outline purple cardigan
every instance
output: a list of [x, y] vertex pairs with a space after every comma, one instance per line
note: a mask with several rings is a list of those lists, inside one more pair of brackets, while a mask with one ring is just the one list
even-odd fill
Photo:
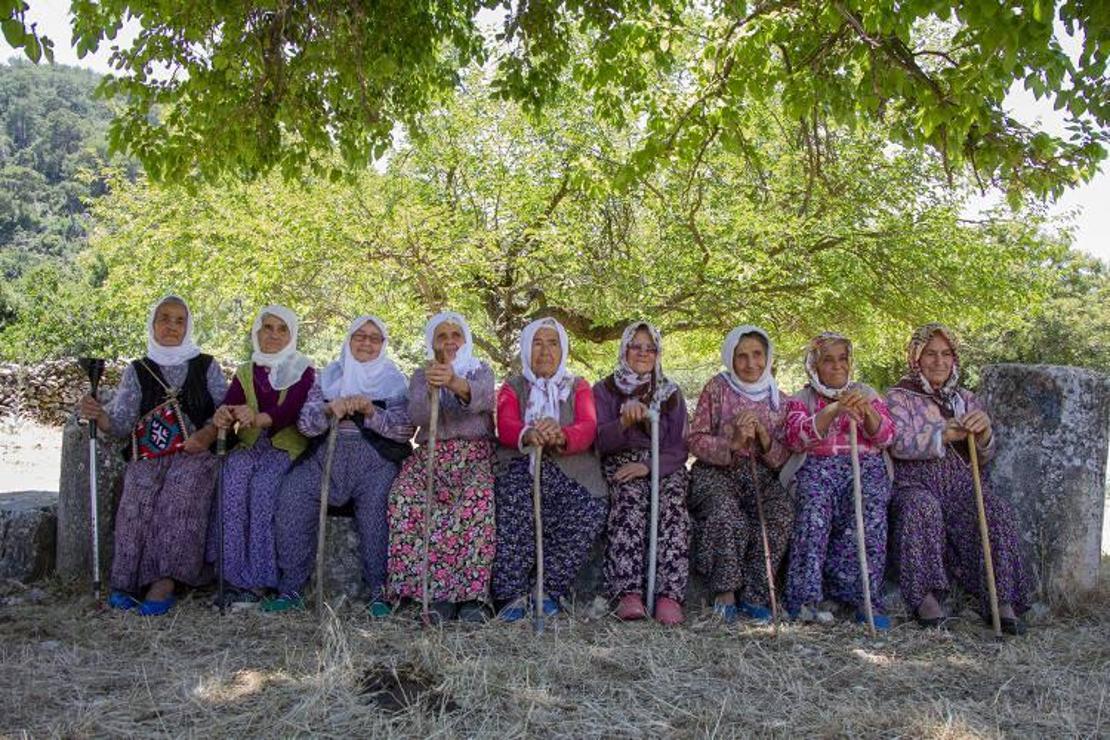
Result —
[[[593, 388], [597, 415], [597, 434], [595, 445], [599, 454], [603, 457], [622, 451], [639, 449], [650, 450], [651, 443], [650, 428], [647, 422], [622, 429], [620, 418], [620, 406], [631, 397], [623, 394], [612, 384], [610, 376], [596, 383]], [[663, 405], [659, 423], [660, 437], [659, 477], [664, 477], [684, 467], [688, 457], [688, 452], [685, 439], [688, 421], [685, 402], [679, 389]]]

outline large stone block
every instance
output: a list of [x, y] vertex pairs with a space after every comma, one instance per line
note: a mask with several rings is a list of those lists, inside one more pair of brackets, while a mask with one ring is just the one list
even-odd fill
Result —
[[[91, 581], [92, 556], [91, 543], [89, 468], [89, 440], [87, 428], [71, 419], [63, 426], [63, 441], [57, 517], [57, 569], [60, 576]], [[97, 446], [97, 492], [98, 530], [101, 582], [107, 581], [107, 568], [111, 561], [113, 519], [119, 492], [122, 488], [122, 476], [125, 464], [120, 452], [121, 441], [100, 433]]]
[[990, 474], [998, 492], [1009, 497], [1018, 511], [1018, 528], [1030, 554], [1040, 597], [1048, 601], [1074, 600], [1097, 587], [1105, 493], [1108, 440], [1110, 433], [1110, 377], [1087, 369], [1041, 365], [998, 364], [983, 368], [982, 396], [992, 414], [998, 449]]
[[49, 575], [54, 570], [55, 556], [55, 534], [58, 494], [54, 492], [34, 491], [20, 491], [0, 494], [0, 579], [14, 579], [26, 583]]

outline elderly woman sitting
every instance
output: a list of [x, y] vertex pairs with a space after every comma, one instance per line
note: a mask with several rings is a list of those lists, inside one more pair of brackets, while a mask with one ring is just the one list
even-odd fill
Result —
[[873, 389], [863, 384], [850, 382], [853, 362], [851, 342], [841, 335], [825, 333], [812, 340], [805, 357], [808, 384], [787, 404], [786, 443], [798, 456], [787, 467], [795, 470], [797, 503], [786, 591], [787, 608], [795, 615], [829, 621], [832, 615], [816, 611], [825, 596], [857, 608], [856, 621], [863, 621], [863, 590], [857, 551], [849, 429], [850, 420], [856, 421], [864, 515], [864, 536], [875, 627], [888, 630], [891, 620], [883, 613], [882, 586], [886, 559], [887, 511], [891, 495], [891, 484], [882, 450], [890, 445], [895, 430], [886, 405]]
[[508, 378], [498, 393], [497, 433], [505, 459], [496, 481], [497, 546], [492, 586], [495, 599], [506, 603], [499, 616], [505, 621], [517, 621], [525, 616], [536, 560], [533, 509], [533, 458], [527, 454], [528, 447], [543, 449], [541, 473], [544, 591], [543, 605], [534, 605], [550, 617], [559, 612], [561, 598], [567, 595], [596, 538], [605, 524], [607, 491], [597, 458], [591, 451], [597, 427], [594, 399], [588, 382], [567, 372], [568, 341], [565, 330], [555, 319], [545, 318], [531, 322], [522, 332], [520, 347], [522, 374]]
[[89, 395], [81, 400], [80, 416], [95, 422], [100, 430], [118, 437], [131, 436], [130, 454], [115, 523], [109, 604], [116, 609], [138, 608], [139, 615], [161, 615], [173, 607], [175, 583], [198, 585], [205, 581], [204, 564], [205, 537], [217, 469], [216, 458], [208, 451], [217, 434], [210, 421], [217, 403], [221, 402], [228, 387], [217, 363], [194, 344], [192, 314], [182, 299], [171, 294], [154, 305], [147, 321], [147, 354], [126, 367], [111, 403], [105, 408]]
[[[953, 581], [978, 598], [981, 615], [989, 621], [989, 602], [969, 457], [968, 434], [974, 432], [979, 459], [989, 461], [996, 449], [990, 419], [976, 395], [959, 386], [959, 363], [955, 336], [941, 324], [928, 324], [915, 331], [908, 348], [908, 373], [888, 392], [887, 403], [897, 428], [891, 452], [895, 460], [893, 511], [902, 598], [924, 628], [941, 626], [945, 616], [942, 603]], [[1013, 511], [1004, 499], [992, 493], [987, 480], [983, 480], [983, 496], [990, 535], [1003, 631], [1017, 636], [1026, 630], [1018, 615], [1028, 607], [1029, 577], [1021, 558]]]
[[407, 380], [387, 354], [388, 334], [384, 323], [376, 316], [364, 315], [352, 321], [338, 359], [327, 366], [309, 393], [296, 425], [302, 434], [313, 439], [314, 449], [296, 462], [283, 481], [278, 498], [276, 539], [279, 571], [279, 597], [263, 605], [264, 611], [283, 611], [290, 608], [303, 608], [302, 591], [310, 576], [316, 552], [322, 477], [326, 463], [327, 447], [323, 442], [330, 420], [338, 422], [338, 434], [332, 463], [328, 505], [341, 506], [353, 502], [363, 577], [369, 591], [371, 615], [378, 617], [388, 616], [390, 609], [383, 597], [388, 547], [387, 507], [389, 490], [403, 460], [411, 454], [410, 438], [414, 430], [408, 414]]
[[663, 624], [680, 624], [684, 618], [682, 610], [688, 575], [689, 516], [686, 507], [687, 472], [685, 466], [687, 455], [684, 433], [687, 425], [686, 406], [680, 389], [663, 375], [661, 334], [647, 322], [636, 322], [624, 330], [618, 351], [618, 368], [594, 386], [598, 428], [596, 445], [610, 492], [611, 506], [608, 521], [608, 547], [604, 574], [610, 594], [620, 599], [615, 616], [626, 621], [647, 617], [644, 601], [650, 507], [650, 443], [649, 408], [659, 412], [659, 509], [655, 618]]
[[216, 514], [223, 519], [224, 542], [218, 542], [216, 521], [210, 529], [208, 558], [217, 563], [218, 547], [223, 546], [224, 577], [230, 588], [224, 596], [227, 604], [250, 604], [259, 601], [264, 591], [279, 586], [275, 537], [275, 514], [279, 484], [294, 461], [304, 452], [309, 443], [295, 425], [316, 375], [307, 357], [297, 351], [297, 318], [288, 308], [271, 305], [260, 311], [250, 333], [254, 349], [251, 360], [238, 368], [223, 405], [215, 412], [215, 425], [226, 429], [236, 425], [238, 442], [226, 461], [223, 480], [224, 492], [223, 511]]
[[[773, 346], [765, 330], [745, 324], [730, 331], [721, 348], [722, 372], [710, 379], [702, 391], [691, 427], [688, 446], [697, 459], [691, 471], [690, 508], [697, 526], [695, 564], [715, 594], [714, 612], [727, 623], [735, 622], [740, 614], [757, 621], [769, 621], [772, 616], [763, 544], [756, 495], [761, 497], [772, 567], [776, 573], [788, 546], [793, 518], [793, 502], [777, 474], [790, 455], [782, 440], [787, 398], [783, 397], [772, 374]], [[752, 476], [751, 455], [756, 455], [755, 480]]]
[[427, 561], [431, 619], [440, 622], [457, 618], [469, 622], [485, 622], [491, 566], [494, 554], [493, 473], [493, 443], [494, 376], [490, 367], [473, 356], [473, 342], [468, 322], [457, 312], [444, 312], [432, 317], [424, 327], [428, 366], [416, 370], [409, 383], [409, 416], [419, 426], [417, 451], [405, 461], [390, 491], [389, 592], [393, 598], [422, 599], [425, 554], [425, 510], [427, 495], [428, 443], [432, 393], [438, 400], [432, 516], [429, 526]]

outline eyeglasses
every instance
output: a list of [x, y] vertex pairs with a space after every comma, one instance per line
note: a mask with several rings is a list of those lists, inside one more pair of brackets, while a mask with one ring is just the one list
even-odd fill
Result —
[[627, 346], [629, 351], [648, 354], [657, 354], [659, 350], [657, 346], [653, 344], [645, 344], [631, 343]]

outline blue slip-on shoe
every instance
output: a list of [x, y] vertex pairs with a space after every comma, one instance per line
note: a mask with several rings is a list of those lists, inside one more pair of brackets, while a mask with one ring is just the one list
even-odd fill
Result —
[[773, 618], [773, 613], [768, 607], [741, 601], [738, 607], [739, 612], [744, 615], [747, 619], [767, 624], [771, 622]]
[[[873, 613], [874, 626], [877, 631], [886, 631], [891, 629], [892, 623], [890, 617], [884, 614]], [[866, 614], [861, 612], [856, 612], [855, 617], [855, 622], [867, 625], [867, 620]]]
[[736, 604], [725, 604], [713, 603], [713, 614], [721, 619], [724, 623], [729, 625], [733, 624], [737, 621], [739, 613]]
[[558, 601], [551, 597], [547, 596], [543, 599], [542, 606], [544, 617], [554, 617], [561, 611], [560, 606]]
[[114, 609], [123, 610], [129, 610], [140, 606], [141, 602], [130, 595], [121, 591], [112, 591], [109, 595], [107, 602], [108, 606]]
[[143, 617], [154, 616], [159, 616], [168, 612], [176, 603], [176, 598], [172, 595], [165, 599], [158, 601], [147, 600], [143, 601], [138, 610], [138, 614]]
[[505, 606], [498, 612], [497, 619], [502, 622], [509, 623], [520, 621], [525, 617], [527, 601], [523, 596], [511, 602]]
[[288, 592], [280, 595], [278, 597], [264, 600], [261, 605], [261, 611], [268, 613], [279, 613], [294, 610], [305, 610], [305, 599], [297, 592]]
[[379, 619], [383, 619], [389, 617], [392, 613], [392, 606], [387, 602], [380, 600], [374, 600], [369, 605], [369, 611], [372, 618]]

